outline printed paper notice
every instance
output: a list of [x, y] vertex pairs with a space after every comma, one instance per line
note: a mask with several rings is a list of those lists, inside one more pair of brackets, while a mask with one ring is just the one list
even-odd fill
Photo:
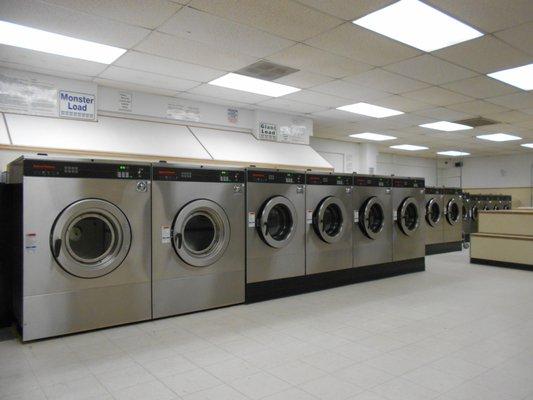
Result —
[[256, 223], [256, 213], [254, 212], [248, 212], [248, 227], [253, 228], [255, 227]]
[[161, 230], [162, 243], [165, 244], [171, 243], [171, 230], [170, 226], [163, 226], [162, 225]]
[[118, 111], [125, 112], [131, 112], [132, 108], [133, 94], [129, 92], [118, 92]]
[[0, 74], [0, 111], [3, 111], [36, 115], [57, 117], [58, 113], [58, 90], [53, 84], [37, 80], [37, 79]]

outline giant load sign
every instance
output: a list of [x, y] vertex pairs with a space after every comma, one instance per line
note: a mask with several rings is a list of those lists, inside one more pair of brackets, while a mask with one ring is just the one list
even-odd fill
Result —
[[61, 117], [88, 120], [86, 119], [94, 120], [96, 119], [95, 108], [95, 95], [65, 91], [59, 91], [59, 116]]

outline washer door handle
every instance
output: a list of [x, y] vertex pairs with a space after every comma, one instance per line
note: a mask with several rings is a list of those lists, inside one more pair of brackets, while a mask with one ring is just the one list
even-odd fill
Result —
[[59, 238], [54, 241], [53, 252], [54, 257], [57, 258], [59, 257], [62, 244], [62, 240]]
[[176, 236], [177, 243], [176, 245], [178, 249], [181, 249], [182, 243], [182, 233], [178, 233], [180, 232], [176, 233], [175, 238]]

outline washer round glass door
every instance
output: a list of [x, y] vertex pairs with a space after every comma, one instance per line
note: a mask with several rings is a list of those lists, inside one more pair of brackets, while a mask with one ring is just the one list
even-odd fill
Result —
[[468, 210], [465, 204], [463, 202], [462, 211], [462, 217], [463, 221], [467, 221], [469, 219], [469, 215], [467, 210]]
[[426, 219], [430, 226], [435, 227], [439, 225], [441, 221], [442, 213], [441, 207], [440, 206], [436, 198], [431, 198], [428, 202], [426, 206]]
[[412, 197], [409, 197], [403, 200], [398, 210], [398, 223], [403, 233], [409, 236], [413, 235], [418, 228], [420, 223], [419, 210], [418, 205], [416, 199]]
[[129, 251], [132, 237], [130, 225], [124, 213], [115, 205], [107, 201], [99, 199], [83, 199], [68, 206], [58, 215], [51, 229], [50, 240], [51, 251], [58, 264], [67, 272], [75, 276], [83, 278], [95, 278], [103, 276], [113, 271], [123, 262]]
[[276, 248], [281, 248], [286, 246], [292, 239], [296, 229], [297, 215], [295, 207], [290, 200], [282, 196], [275, 196], [265, 202], [259, 214], [258, 224], [257, 228], [262, 239], [270, 246]]
[[191, 201], [180, 210], [176, 216], [172, 227], [173, 237], [172, 242], [177, 255], [186, 263], [195, 267], [203, 267], [208, 266], [214, 263], [222, 257], [230, 241], [230, 224], [227, 216], [223, 209], [216, 203], [210, 200], [204, 199]]
[[478, 214], [479, 210], [477, 205], [473, 205], [472, 208], [471, 213], [471, 217], [473, 221], [477, 221], [478, 219]]
[[449, 224], [451, 225], [455, 225], [459, 222], [461, 215], [460, 209], [456, 199], [454, 198], [453, 198], [448, 201], [446, 208], [447, 208], [446, 218]]
[[334, 243], [340, 240], [344, 231], [344, 222], [346, 219], [346, 210], [343, 203], [336, 197], [330, 196], [323, 199], [318, 205], [313, 214], [313, 227], [318, 236], [327, 243]]
[[500, 210], [500, 206], [501, 205], [498, 204], [494, 205], [493, 210]]
[[382, 203], [379, 198], [374, 196], [367, 199], [359, 211], [359, 223], [364, 234], [371, 239], [376, 239], [380, 235], [384, 228], [385, 218], [384, 208]]

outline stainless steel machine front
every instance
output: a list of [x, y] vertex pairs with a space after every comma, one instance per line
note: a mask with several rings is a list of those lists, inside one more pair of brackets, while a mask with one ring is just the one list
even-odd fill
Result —
[[354, 179], [353, 208], [354, 218], [354, 238], [353, 242], [354, 256], [354, 267], [360, 267], [392, 262], [392, 198], [391, 194], [392, 178], [387, 176], [363, 175], [355, 174]]
[[24, 341], [151, 319], [151, 287], [150, 240], [150, 166], [143, 164], [65, 159], [44, 158], [21, 158], [9, 164], [9, 178], [17, 195], [17, 219], [22, 223], [16, 243], [20, 264], [15, 266], [15, 313]]
[[512, 196], [508, 195], [504, 195], [503, 197], [502, 195], [502, 201], [503, 209], [506, 210], [511, 210], [512, 208]]
[[456, 242], [462, 241], [462, 210], [463, 206], [462, 197], [462, 190], [459, 188], [445, 188], [444, 202], [445, 206], [444, 240], [445, 243]]
[[305, 174], [293, 171], [269, 170], [251, 168], [246, 171], [247, 188], [246, 193], [246, 225], [246, 283], [254, 283], [305, 275]]
[[245, 204], [244, 169], [221, 169], [209, 167], [177, 165], [161, 163], [153, 165], [152, 177], [153, 181], [152, 202], [152, 236], [153, 282], [152, 287], [153, 309], [153, 317], [158, 318], [244, 302], [245, 277], [244, 220]]
[[444, 196], [442, 188], [430, 187], [425, 187], [425, 212], [424, 216], [425, 240], [426, 245], [430, 244], [443, 243], [444, 241], [443, 221], [444, 217]]
[[419, 178], [393, 177], [392, 202], [393, 218], [394, 222], [393, 227], [393, 261], [399, 261], [420, 258], [425, 256], [425, 244], [423, 224], [424, 212], [424, 202], [425, 198], [424, 189], [424, 178]]
[[352, 268], [352, 236], [353, 232], [352, 225], [352, 202], [353, 176], [349, 174], [322, 174], [306, 173], [306, 275], [337, 270]]
[[473, 230], [472, 210], [474, 203], [474, 198], [471, 197], [469, 193], [463, 192], [462, 197], [462, 229], [466, 240], [468, 240], [470, 235]]

